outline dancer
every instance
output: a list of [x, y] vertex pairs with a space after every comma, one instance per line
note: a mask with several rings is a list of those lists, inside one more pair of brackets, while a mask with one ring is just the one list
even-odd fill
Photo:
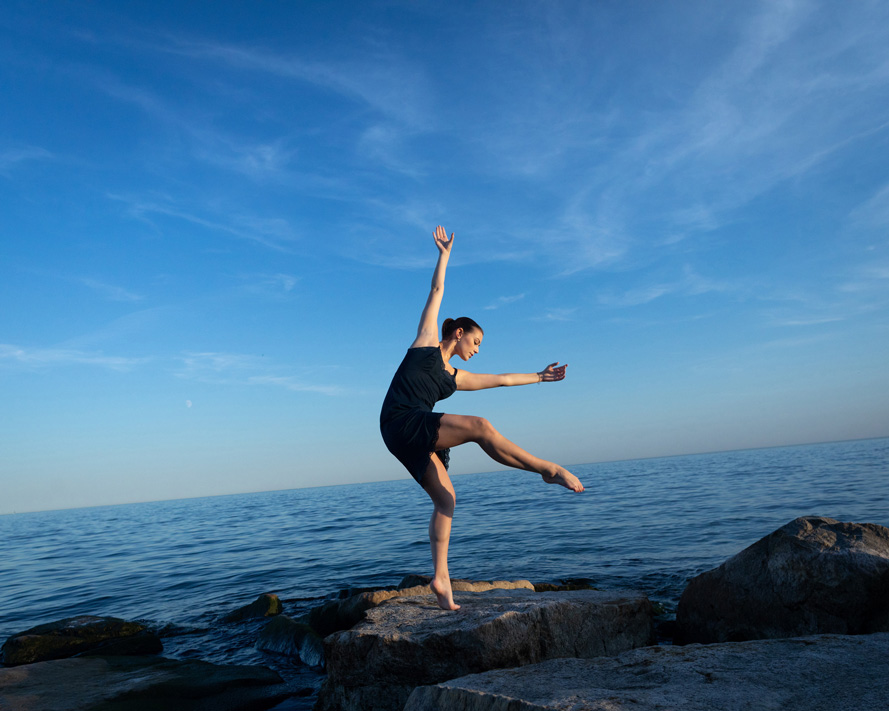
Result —
[[559, 484], [575, 492], [585, 490], [580, 481], [563, 467], [532, 455], [504, 437], [485, 418], [431, 412], [434, 403], [450, 396], [456, 390], [472, 390], [564, 380], [567, 365], [552, 363], [538, 373], [476, 374], [450, 367], [449, 360], [456, 355], [466, 362], [478, 352], [484, 335], [481, 327], [470, 318], [445, 319], [442, 326], [442, 339], [438, 339], [438, 316], [443, 294], [446, 268], [454, 240], [454, 233], [449, 240], [443, 227], [438, 225], [433, 236], [439, 254], [429, 295], [422, 313], [416, 337], [395, 374], [384, 401], [380, 418], [381, 434], [386, 445], [430, 496], [434, 507], [428, 527], [435, 575], [430, 585], [441, 608], [447, 610], [460, 609], [453, 599], [447, 563], [448, 546], [455, 503], [455, 492], [447, 471], [450, 448], [469, 442], [477, 443], [492, 459], [507, 466], [541, 474], [544, 482]]

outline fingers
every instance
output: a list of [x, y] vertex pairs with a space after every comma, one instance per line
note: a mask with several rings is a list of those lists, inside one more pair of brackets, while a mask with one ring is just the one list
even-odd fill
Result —
[[433, 234], [435, 241], [444, 244], [449, 245], [453, 242], [454, 238], [454, 233], [452, 232], [449, 240], [446, 231], [440, 224], [435, 230]]
[[560, 366], [558, 362], [554, 362], [547, 366], [542, 373], [541, 379], [547, 381], [557, 381], [565, 378], [566, 372], [567, 364]]

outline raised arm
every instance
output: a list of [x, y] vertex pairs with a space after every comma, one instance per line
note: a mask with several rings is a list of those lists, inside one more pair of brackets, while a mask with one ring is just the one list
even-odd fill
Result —
[[561, 366], [556, 362], [549, 365], [541, 371], [536, 373], [479, 374], [461, 370], [457, 371], [456, 379], [457, 389], [466, 391], [508, 386], [524, 385], [545, 382], [553, 382], [563, 380], [566, 375], [567, 364]]
[[439, 345], [438, 330], [438, 316], [443, 294], [446, 269], [454, 239], [454, 233], [448, 240], [446, 231], [442, 226], [438, 226], [433, 234], [434, 240], [439, 253], [438, 260], [434, 272], [430, 292], [422, 313], [416, 337], [410, 348]]

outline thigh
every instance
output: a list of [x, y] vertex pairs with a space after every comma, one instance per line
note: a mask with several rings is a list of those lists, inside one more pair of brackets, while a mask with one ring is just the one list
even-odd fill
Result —
[[454, 447], [470, 442], [476, 441], [482, 426], [485, 421], [481, 418], [474, 416], [443, 414], [440, 420], [436, 449], [444, 449]]

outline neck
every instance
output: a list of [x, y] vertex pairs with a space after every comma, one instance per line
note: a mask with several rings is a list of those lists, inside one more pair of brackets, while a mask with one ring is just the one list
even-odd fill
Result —
[[448, 339], [448, 340], [440, 342], [439, 346], [442, 352], [442, 359], [446, 364], [453, 355], [456, 345], [456, 341], [452, 339]]

